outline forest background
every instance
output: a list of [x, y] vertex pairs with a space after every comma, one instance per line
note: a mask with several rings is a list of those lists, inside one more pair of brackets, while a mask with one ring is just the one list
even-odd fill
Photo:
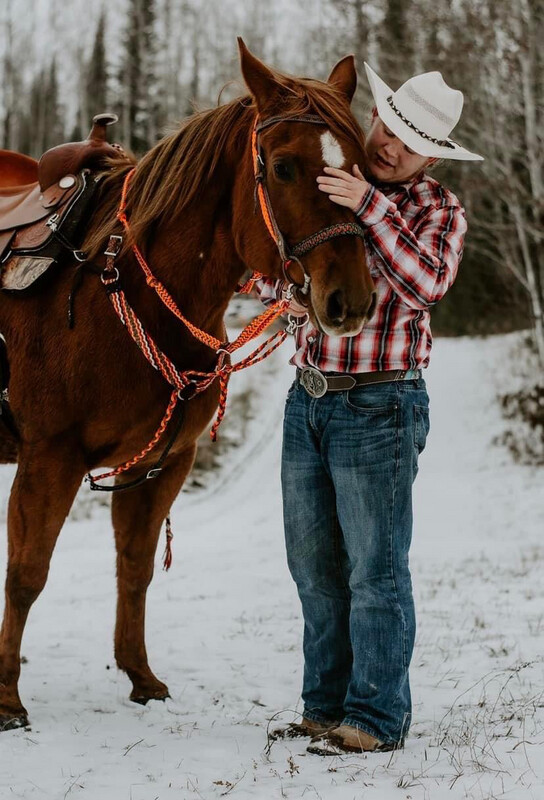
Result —
[[[544, 303], [544, 49], [544, 0], [347, 0], [278, 0], [274, 3], [231, 0], [127, 0], [113, 4], [54, 0], [0, 0], [0, 146], [39, 157], [49, 146], [86, 136], [93, 114], [108, 110], [120, 116], [111, 138], [140, 155], [195, 108], [208, 107], [246, 93], [239, 70], [235, 36], [241, 35], [255, 54], [282, 71], [325, 79], [338, 58], [354, 52], [360, 76], [366, 59], [394, 90], [412, 74], [438, 69], [449, 84], [465, 93], [465, 109], [453, 138], [485, 157], [484, 163], [445, 162], [436, 168], [436, 177], [460, 196], [467, 211], [470, 226], [459, 280], [443, 302], [433, 312], [433, 331], [444, 335], [487, 334], [529, 327], [535, 352], [544, 365], [543, 307]], [[354, 101], [354, 111], [365, 127], [372, 107], [369, 89], [363, 76]]]

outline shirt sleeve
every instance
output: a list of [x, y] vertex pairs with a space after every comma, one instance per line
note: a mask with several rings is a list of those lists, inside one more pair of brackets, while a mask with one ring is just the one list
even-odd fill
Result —
[[254, 288], [259, 298], [264, 305], [269, 306], [281, 299], [283, 290], [286, 285], [282, 279], [278, 279], [266, 277], [262, 277], [255, 281]]
[[416, 236], [408, 227], [394, 203], [375, 187], [369, 186], [362, 199], [362, 204], [356, 212], [364, 228], [368, 243], [377, 257], [377, 266], [392, 288], [409, 307], [422, 311], [438, 302], [455, 280], [463, 252], [464, 238], [467, 227], [464, 209], [459, 205], [431, 206]]

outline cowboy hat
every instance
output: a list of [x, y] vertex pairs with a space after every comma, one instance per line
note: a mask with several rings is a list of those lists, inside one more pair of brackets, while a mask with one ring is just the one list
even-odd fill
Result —
[[365, 61], [365, 69], [380, 119], [405, 145], [418, 154], [426, 157], [481, 161], [483, 157], [470, 151], [448, 138], [460, 117], [463, 105], [463, 92], [448, 87], [439, 71], [429, 72], [409, 78], [395, 93]]

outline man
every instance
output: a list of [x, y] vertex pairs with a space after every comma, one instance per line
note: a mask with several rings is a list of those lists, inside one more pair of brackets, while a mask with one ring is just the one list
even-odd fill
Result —
[[[483, 160], [448, 138], [462, 112], [463, 94], [448, 87], [438, 71], [413, 77], [394, 92], [365, 64], [376, 107], [367, 140], [368, 172], [365, 178], [355, 164], [351, 173], [326, 166], [317, 183], [332, 201], [352, 209], [365, 229], [367, 257], [377, 292], [376, 313], [355, 338], [330, 339], [308, 321], [297, 329], [294, 363], [299, 369], [286, 401], [282, 465], [282, 484], [288, 564], [301, 598], [305, 625], [304, 648], [303, 719], [275, 735], [313, 737], [307, 751], [323, 755], [392, 749], [402, 746], [411, 721], [411, 703], [408, 671], [415, 637], [415, 619], [408, 559], [412, 527], [412, 486], [429, 427], [428, 397], [421, 371], [428, 365], [431, 343], [429, 308], [441, 299], [455, 279], [462, 254], [466, 223], [464, 211], [456, 197], [423, 171], [438, 159]], [[266, 279], [257, 287], [264, 303], [275, 298], [282, 285]], [[327, 392], [317, 398], [314, 381], [307, 379], [310, 367], [326, 376]], [[291, 313], [302, 316], [304, 308], [292, 301]]]

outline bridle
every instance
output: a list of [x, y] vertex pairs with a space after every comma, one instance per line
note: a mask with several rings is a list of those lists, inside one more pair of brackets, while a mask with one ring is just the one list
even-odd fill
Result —
[[[309, 236], [289, 248], [277, 223], [270, 199], [266, 181], [266, 166], [259, 137], [262, 131], [276, 124], [284, 122], [295, 122], [319, 125], [328, 125], [319, 115], [308, 114], [294, 116], [275, 116], [267, 118], [263, 121], [257, 116], [254, 125], [252, 135], [252, 152], [256, 195], [266, 227], [278, 250], [281, 259], [284, 278], [291, 287], [297, 287], [299, 295], [307, 296], [310, 290], [311, 278], [300, 259], [319, 245], [334, 238], [347, 235], [364, 236], [364, 229], [355, 222], [342, 222], [328, 226]], [[297, 263], [303, 273], [303, 285], [297, 284], [289, 273], [289, 268], [293, 262]]]

